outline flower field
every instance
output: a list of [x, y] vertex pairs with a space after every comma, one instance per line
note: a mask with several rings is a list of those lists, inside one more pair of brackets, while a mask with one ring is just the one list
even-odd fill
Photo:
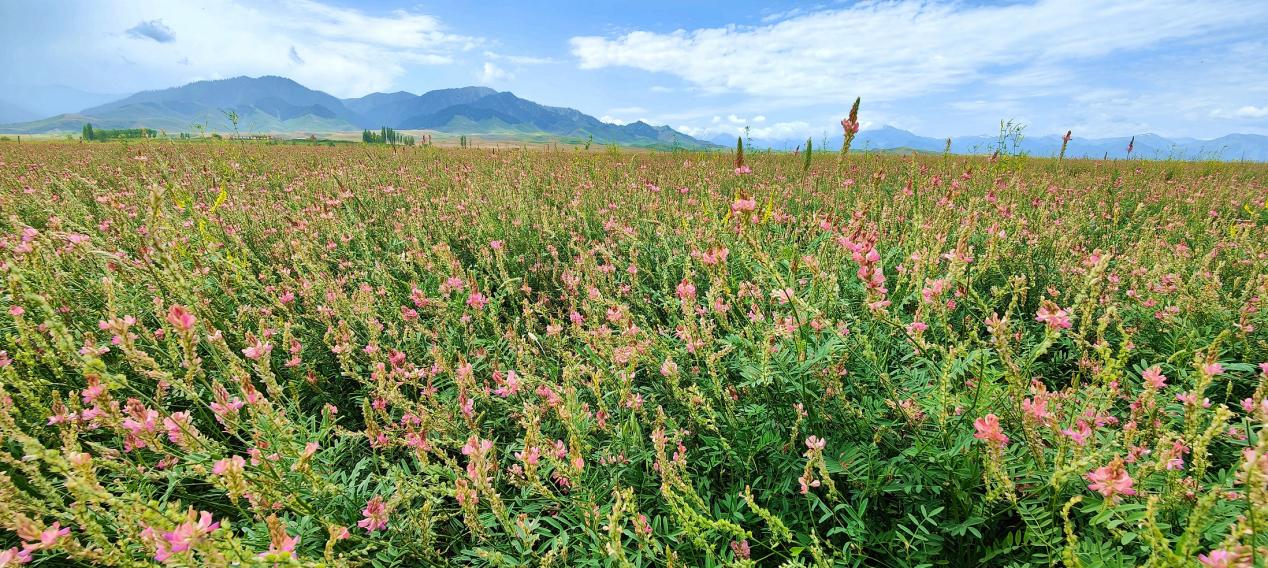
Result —
[[0, 144], [0, 566], [18, 565], [637, 566], [1250, 566], [1268, 563], [1268, 171], [1265, 165], [860, 154], [714, 153], [277, 146], [227, 143]]

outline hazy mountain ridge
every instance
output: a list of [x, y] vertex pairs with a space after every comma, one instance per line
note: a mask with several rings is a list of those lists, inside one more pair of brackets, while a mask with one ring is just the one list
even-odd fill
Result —
[[[1149, 133], [1135, 135], [1132, 157], [1154, 159], [1203, 159], [1268, 161], [1268, 136], [1252, 134], [1231, 134], [1209, 140], [1189, 138], [1168, 138]], [[853, 150], [888, 150], [903, 149], [927, 152], [944, 152], [947, 139], [922, 136], [889, 125], [876, 129], [859, 131], [852, 145]], [[1133, 136], [1098, 138], [1082, 138], [1074, 136], [1067, 147], [1065, 156], [1071, 158], [1128, 158], [1127, 147]], [[1023, 136], [1017, 148], [1029, 155], [1039, 157], [1053, 157], [1059, 155], [1062, 142], [1060, 134], [1038, 136]], [[999, 146], [999, 136], [952, 136], [951, 151], [957, 154], [992, 154]], [[757, 148], [769, 148], [779, 150], [791, 150], [805, 145], [805, 139], [784, 139], [768, 140], [754, 139], [751, 144]], [[711, 139], [714, 143], [734, 145], [735, 136], [721, 135]], [[834, 140], [828, 138], [828, 151], [837, 151], [840, 147], [840, 135]], [[823, 138], [815, 137], [814, 144], [822, 149]]]
[[[721, 134], [705, 142], [666, 127], [637, 122], [623, 125], [609, 124], [571, 108], [541, 105], [510, 93], [477, 86], [433, 90], [419, 95], [403, 91], [343, 99], [304, 86], [286, 77], [264, 76], [201, 81], [167, 89], [145, 91], [78, 111], [35, 120], [41, 109], [62, 108], [77, 101], [98, 101], [103, 95], [79, 92], [65, 87], [49, 87], [40, 95], [28, 95], [41, 104], [13, 100], [18, 91], [0, 101], [0, 122], [25, 121], [0, 125], [0, 133], [77, 133], [86, 122], [97, 128], [151, 128], [173, 132], [233, 132], [231, 114], [236, 117], [239, 133], [323, 133], [392, 127], [400, 130], [425, 129], [454, 134], [483, 134], [535, 140], [559, 139], [639, 146], [679, 146], [692, 149], [734, 146], [735, 137]], [[1231, 134], [1210, 140], [1165, 137], [1146, 133], [1136, 135], [1131, 157], [1157, 159], [1210, 159], [1268, 161], [1268, 135]], [[852, 147], [858, 150], [910, 150], [941, 153], [946, 147], [946, 139], [923, 136], [889, 126], [859, 132]], [[1066, 149], [1067, 158], [1125, 158], [1131, 136], [1088, 139], [1075, 136]], [[989, 154], [999, 147], [998, 136], [960, 136], [951, 138], [951, 152], [959, 154]], [[1061, 151], [1061, 136], [1023, 136], [1016, 149], [1033, 156], [1055, 156]], [[804, 144], [805, 139], [753, 139], [752, 147], [791, 150]], [[815, 139], [821, 150], [835, 151], [841, 142], [838, 134], [834, 140]]]
[[242, 134], [352, 131], [386, 126], [398, 129], [428, 129], [447, 133], [552, 136], [573, 140], [640, 146], [667, 146], [676, 143], [685, 148], [705, 148], [713, 146], [663, 126], [655, 127], [640, 123], [622, 126], [605, 123], [574, 109], [546, 106], [483, 86], [435, 90], [418, 95], [402, 91], [391, 93], [375, 93], [345, 100], [308, 88], [285, 77], [266, 76], [200, 81], [173, 88], [140, 92], [116, 101], [49, 118], [0, 126], [0, 132], [16, 133], [78, 132], [86, 122], [97, 128], [148, 128], [177, 132], [230, 132], [236, 130]]

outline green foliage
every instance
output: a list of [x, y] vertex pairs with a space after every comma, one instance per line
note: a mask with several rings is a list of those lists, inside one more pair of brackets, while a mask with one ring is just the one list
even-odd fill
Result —
[[81, 140], [96, 141], [123, 140], [128, 139], [158, 138], [159, 134], [157, 130], [144, 128], [134, 129], [95, 129], [89, 124], [85, 124], [81, 136]]

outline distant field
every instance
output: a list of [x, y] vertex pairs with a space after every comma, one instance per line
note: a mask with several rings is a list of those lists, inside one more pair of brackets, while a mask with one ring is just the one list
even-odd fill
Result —
[[[1268, 547], [1268, 165], [887, 154], [637, 152], [474, 139], [477, 149], [458, 149], [456, 137], [435, 134], [436, 147], [296, 146], [218, 141], [0, 143], [0, 565], [31, 559], [34, 565], [238, 565], [256, 563], [355, 566], [848, 566], [1251, 565]], [[329, 137], [359, 142], [359, 131]]]
[[[506, 149], [518, 148], [541, 149], [585, 149], [585, 141], [554, 137], [545, 135], [539, 136], [482, 134], [468, 136], [469, 142], [473, 148]], [[199, 143], [219, 143], [227, 140], [257, 144], [272, 141], [278, 143], [307, 140], [308, 136], [316, 136], [319, 141], [334, 141], [361, 144], [361, 131], [348, 131], [306, 135], [301, 133], [280, 133], [249, 135], [243, 134], [242, 140], [233, 140], [231, 135], [220, 133], [220, 139], [209, 135], [185, 139], [161, 137], [152, 142]], [[35, 142], [79, 142], [79, 134], [55, 133], [37, 134], [0, 134], [0, 143]], [[414, 136], [421, 147], [421, 138], [426, 134], [432, 136], [432, 146], [459, 148], [461, 135], [422, 130], [397, 130], [400, 134]], [[607, 149], [608, 145], [590, 143], [590, 150], [597, 152]], [[622, 146], [623, 151], [637, 152], [656, 149]], [[125, 140], [130, 143], [140, 142], [140, 139]], [[105, 143], [120, 143], [124, 140], [113, 140]], [[660, 150], [670, 150], [666, 147]]]

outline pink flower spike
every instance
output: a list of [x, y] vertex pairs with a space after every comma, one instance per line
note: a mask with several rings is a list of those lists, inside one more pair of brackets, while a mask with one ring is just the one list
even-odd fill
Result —
[[1142, 378], [1149, 387], [1155, 390], [1162, 390], [1166, 385], [1167, 377], [1162, 374], [1160, 367], [1154, 366], [1142, 372]]
[[368, 502], [362, 512], [364, 517], [361, 521], [358, 522], [358, 527], [365, 529], [368, 532], [373, 532], [387, 528], [389, 513], [385, 504], [381, 496], [375, 496]]
[[1007, 446], [1009, 439], [1002, 430], [997, 416], [992, 413], [979, 418], [974, 421], [974, 426], [976, 430], [974, 438], [981, 440], [990, 445], [996, 445], [1001, 448]]
[[1038, 311], [1035, 320], [1047, 324], [1050, 329], [1057, 330], [1069, 329], [1072, 325], [1068, 314], [1066, 310], [1059, 307], [1049, 300], [1044, 300], [1041, 305]]
[[169, 310], [166, 319], [175, 328], [183, 332], [188, 332], [192, 330], [196, 321], [196, 317], [184, 307], [179, 305], [172, 305]]
[[489, 299], [484, 294], [474, 291], [469, 294], [466, 304], [472, 308], [477, 310], [481, 310], [489, 304]]
[[1116, 457], [1110, 464], [1098, 468], [1087, 474], [1086, 478], [1093, 483], [1088, 485], [1089, 490], [1096, 491], [1106, 498], [1116, 502], [1120, 495], [1135, 495], [1134, 482], [1126, 470], [1123, 460]]
[[1234, 552], [1223, 549], [1211, 550], [1208, 554], [1198, 554], [1198, 560], [1205, 568], [1238, 568], [1249, 565], [1243, 561], [1240, 555]]

